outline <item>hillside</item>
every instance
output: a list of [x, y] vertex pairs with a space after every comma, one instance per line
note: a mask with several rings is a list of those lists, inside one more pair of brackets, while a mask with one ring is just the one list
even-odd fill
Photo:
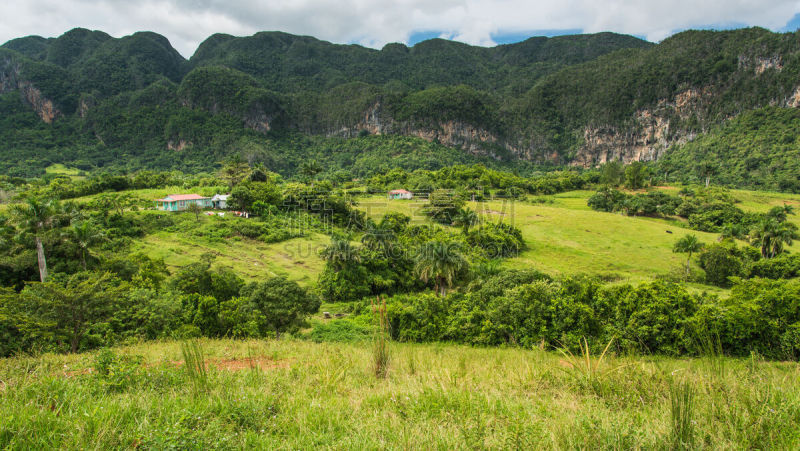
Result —
[[[528, 39], [520, 43], [484, 48], [434, 38], [412, 47], [392, 43], [379, 50], [275, 32], [262, 32], [246, 38], [217, 34], [204, 41], [188, 61], [179, 55], [161, 35], [143, 32], [117, 39], [101, 32], [75, 29], [57, 38], [26, 37], [9, 41], [0, 48], [0, 105], [5, 173], [35, 175], [54, 162], [86, 167], [207, 169], [232, 153], [245, 153], [267, 165], [277, 165], [263, 150], [278, 147], [281, 155], [302, 161], [310, 157], [296, 140], [311, 140], [329, 155], [340, 141], [368, 134], [411, 136], [456, 150], [468, 161], [495, 161], [510, 167], [520, 161], [591, 166], [612, 160], [654, 160], [743, 113], [771, 105], [793, 109], [799, 104], [800, 50], [796, 33], [780, 34], [754, 28], [729, 31], [686, 31], [655, 45], [632, 37], [608, 33]], [[273, 167], [276, 171], [292, 173], [297, 166]], [[755, 163], [762, 172], [769, 164]]]

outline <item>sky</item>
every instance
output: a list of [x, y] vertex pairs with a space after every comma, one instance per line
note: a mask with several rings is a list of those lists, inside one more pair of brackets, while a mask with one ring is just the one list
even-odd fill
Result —
[[378, 49], [390, 42], [414, 43], [437, 37], [486, 46], [520, 41], [528, 37], [608, 31], [634, 35], [655, 43], [677, 32], [692, 28], [728, 29], [749, 26], [759, 26], [776, 31], [793, 31], [800, 26], [800, 0], [484, 0], [211, 0], [5, 0], [0, 3], [0, 42], [28, 35], [55, 37], [75, 27], [101, 30], [118, 37], [146, 30], [165, 35], [180, 53], [187, 57], [193, 54], [200, 42], [215, 32], [240, 36], [251, 35], [259, 31], [278, 31], [311, 36], [337, 43], [354, 43]]

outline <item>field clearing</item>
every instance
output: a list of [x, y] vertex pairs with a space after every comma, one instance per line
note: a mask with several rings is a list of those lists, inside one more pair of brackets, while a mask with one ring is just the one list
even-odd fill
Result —
[[[483, 202], [467, 202], [468, 206], [477, 212], [483, 221], [504, 221], [512, 224], [521, 230], [528, 248], [517, 257], [504, 262], [505, 266], [513, 268], [534, 268], [550, 274], [595, 274], [630, 282], [651, 280], [656, 276], [680, 270], [686, 259], [685, 255], [672, 252], [673, 243], [686, 233], [696, 234], [701, 242], [710, 243], [716, 241], [718, 235], [690, 230], [680, 226], [680, 221], [640, 217], [630, 217], [620, 214], [593, 211], [585, 204], [592, 191], [575, 191], [537, 198], [548, 202], [535, 204], [530, 201], [499, 200]], [[376, 219], [391, 210], [412, 216], [412, 223], [430, 223], [421, 212], [423, 201], [386, 200], [383, 196], [373, 196], [359, 201], [359, 207]], [[719, 291], [709, 287], [710, 291]]]
[[268, 244], [260, 241], [237, 237], [224, 241], [212, 242], [173, 232], [162, 231], [147, 236], [134, 245], [134, 250], [142, 252], [153, 258], [162, 258], [172, 273], [177, 272], [182, 267], [198, 261], [204, 253], [216, 254], [215, 265], [230, 267], [245, 280], [254, 281], [276, 276], [284, 276], [304, 286], [316, 284], [317, 275], [322, 271], [324, 264], [318, 253], [321, 248], [329, 242], [327, 237], [320, 234], [312, 233], [305, 237], [292, 239], [282, 242]]
[[45, 168], [45, 173], [51, 175], [56, 175], [67, 176], [74, 180], [81, 180], [87, 178], [79, 173], [83, 172], [80, 169], [68, 167], [62, 164], [53, 164]]
[[[683, 439], [686, 447], [796, 449], [800, 444], [800, 383], [800, 366], [795, 363], [765, 362], [758, 359], [631, 357], [605, 357], [592, 372], [567, 356], [536, 350], [473, 348], [443, 344], [419, 345], [391, 343], [387, 379], [377, 379], [373, 372], [370, 344], [331, 344], [289, 340], [265, 341], [200, 340], [208, 370], [205, 379], [191, 376], [184, 364], [179, 342], [158, 342], [115, 349], [119, 355], [141, 356], [143, 361], [124, 367], [126, 377], [103, 376], [94, 371], [95, 353], [0, 359], [0, 447], [16, 449], [68, 448], [73, 449], [143, 448], [352, 449], [576, 449], [672, 449]], [[673, 400], [689, 391], [690, 401], [678, 405], [689, 419], [683, 428], [675, 428]]]

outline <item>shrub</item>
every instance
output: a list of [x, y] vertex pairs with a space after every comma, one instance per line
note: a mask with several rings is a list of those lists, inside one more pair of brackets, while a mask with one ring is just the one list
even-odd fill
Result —
[[700, 255], [699, 260], [700, 267], [705, 271], [705, 276], [706, 282], [723, 288], [731, 285], [730, 277], [742, 276], [744, 266], [741, 254], [738, 250], [735, 245], [714, 244], [706, 247]]
[[524, 247], [524, 241], [522, 237], [521, 231], [517, 228], [504, 223], [485, 223], [480, 228], [470, 231], [467, 237], [467, 243], [483, 250], [486, 257], [490, 258], [511, 257], [516, 256]]

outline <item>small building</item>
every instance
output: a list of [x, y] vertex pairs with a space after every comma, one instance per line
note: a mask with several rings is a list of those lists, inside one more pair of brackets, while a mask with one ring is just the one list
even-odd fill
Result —
[[403, 199], [413, 199], [413, 193], [404, 189], [395, 189], [397, 190], [392, 190], [388, 192], [388, 198], [392, 200]]
[[204, 208], [211, 208], [211, 198], [205, 197], [195, 194], [171, 194], [162, 199], [156, 199], [156, 209], [164, 211], [186, 211], [191, 204], [197, 204]]
[[227, 203], [229, 196], [228, 194], [215, 194], [211, 199], [211, 204], [212, 208], [217, 209], [227, 209]]

